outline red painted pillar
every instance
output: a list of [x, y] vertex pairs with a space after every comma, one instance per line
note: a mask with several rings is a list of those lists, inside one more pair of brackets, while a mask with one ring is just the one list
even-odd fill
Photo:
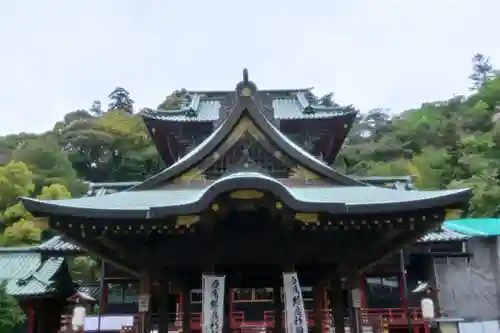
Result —
[[178, 320], [180, 324], [180, 325], [182, 329], [183, 315], [183, 296], [181, 291], [179, 294], [179, 300], [177, 316], [178, 316]]
[[408, 313], [407, 312], [407, 306], [406, 293], [404, 289], [403, 276], [403, 274], [406, 274], [406, 270], [402, 272], [399, 280], [400, 290], [400, 296], [402, 301], [401, 304], [403, 310], [405, 314], [405, 316], [408, 316], [412, 314]]
[[430, 326], [428, 321], [425, 321], [424, 324], [424, 333], [430, 333]]
[[35, 324], [35, 312], [34, 308], [30, 305], [28, 305], [27, 312], [27, 333], [36, 333], [34, 332]]
[[99, 310], [101, 314], [105, 313], [106, 311], [108, 300], [108, 286], [109, 288], [107, 281], [105, 280], [103, 285], [102, 288], [103, 288], [102, 293], [100, 299], [100, 308]]
[[359, 320], [363, 323], [366, 316], [367, 311], [366, 310], [367, 306], [366, 291], [366, 277], [362, 274], [359, 279], [359, 287], [361, 295], [361, 307], [359, 315], [360, 316]]
[[[232, 328], [233, 324], [233, 289], [231, 288], [227, 288], [228, 292], [227, 299], [228, 303], [228, 307], [229, 313], [228, 312], [229, 320], [229, 328]], [[201, 318], [203, 315], [203, 309], [202, 307], [202, 311]], [[202, 323], [203, 325], [203, 321], [202, 319]]]
[[361, 304], [363, 309], [367, 307], [366, 292], [365, 276], [361, 276], [360, 279], [359, 283], [359, 287], [361, 292]]

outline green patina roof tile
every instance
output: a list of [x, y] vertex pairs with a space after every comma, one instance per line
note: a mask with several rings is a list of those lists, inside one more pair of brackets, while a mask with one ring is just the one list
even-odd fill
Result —
[[0, 256], [5, 253], [6, 254], [12, 254], [16, 253], [21, 254], [36, 253], [59, 252], [81, 252], [82, 250], [77, 246], [71, 243], [66, 241], [62, 236], [56, 236], [38, 245], [25, 246], [9, 247], [0, 247]]
[[470, 236], [457, 232], [443, 228], [441, 230], [429, 233], [420, 239], [418, 242], [426, 243], [433, 242], [439, 242], [458, 241], [462, 241], [466, 240], [470, 238]]
[[47, 293], [56, 291], [53, 279], [54, 275], [59, 271], [64, 260], [62, 257], [53, 257], [46, 260], [36, 272], [25, 278], [11, 279], [6, 286], [7, 293], [14, 296], [37, 295], [42, 295]]
[[160, 120], [175, 121], [193, 121], [197, 122], [204, 121], [216, 121], [219, 117], [219, 111], [221, 107], [220, 101], [214, 100], [201, 100], [197, 105], [195, 110], [190, 109], [174, 110], [163, 110], [144, 112], [144, 115], [147, 117], [156, 119]]
[[82, 250], [77, 246], [64, 240], [61, 236], [56, 236], [54, 237], [39, 245], [38, 244], [38, 249], [43, 252], [45, 251], [72, 252], [78, 252]]
[[0, 253], [0, 282], [6, 283], [6, 292], [11, 295], [16, 296], [39, 295], [54, 291], [54, 284], [53, 277], [59, 270], [64, 260], [62, 257], [52, 257], [42, 262], [42, 256], [38, 253], [31, 252], [25, 253], [17, 253]]
[[[127, 191], [96, 197], [47, 201], [40, 201], [31, 199], [27, 202], [37, 202], [47, 209], [77, 209], [113, 212], [122, 214], [134, 212], [142, 212], [146, 213], [153, 209], [178, 206], [196, 203], [203, 199], [205, 195], [221, 183], [238, 179], [263, 179], [279, 188], [289, 194], [287, 197], [298, 202], [310, 204], [338, 204], [345, 205], [345, 212], [355, 211], [359, 207], [363, 208], [369, 205], [377, 205], [382, 209], [389, 204], [402, 205], [391, 209], [401, 208], [406, 203], [415, 204], [420, 201], [450, 198], [450, 202], [455, 200], [454, 196], [469, 192], [466, 190], [416, 191], [418, 190], [408, 191], [372, 186], [338, 186], [334, 187], [302, 186], [288, 186], [271, 177], [255, 172], [238, 172], [226, 176], [203, 188], [163, 189], [144, 191]], [[281, 199], [286, 201], [286, 197]]]
[[36, 253], [6, 253], [4, 254], [0, 253], [0, 281], [7, 282], [13, 279], [25, 278], [33, 274], [40, 267], [42, 260], [40, 254]]
[[84, 293], [85, 294], [95, 299], [98, 299], [100, 293], [99, 286], [93, 285], [83, 285], [78, 288], [78, 292]]

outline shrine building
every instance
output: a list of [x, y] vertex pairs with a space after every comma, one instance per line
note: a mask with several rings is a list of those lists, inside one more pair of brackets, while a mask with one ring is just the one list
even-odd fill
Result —
[[[158, 308], [158, 329], [160, 333], [168, 332], [169, 323], [179, 323], [183, 333], [200, 331], [203, 326], [199, 308], [192, 304], [192, 291], [202, 289], [202, 274], [225, 276], [223, 331], [230, 332], [242, 329], [242, 324], [254, 317], [266, 323], [266, 329], [282, 333], [288, 325], [284, 320], [283, 273], [296, 273], [301, 286], [308, 287], [309, 296], [302, 292], [304, 303], [311, 301], [308, 317], [309, 327], [319, 333], [327, 331], [327, 325], [332, 325], [337, 333], [345, 333], [346, 327], [345, 316], [355, 321], [352, 301], [345, 291], [360, 288], [361, 275], [441, 225], [447, 213], [465, 208], [471, 196], [470, 189], [426, 191], [404, 188], [404, 182], [395, 181], [390, 187], [382, 187], [376, 177], [358, 177], [345, 175], [331, 167], [357, 115], [353, 107], [341, 107], [327, 98], [319, 99], [308, 89], [284, 90], [259, 90], [245, 72], [234, 91], [211, 92], [187, 91], [180, 97], [180, 102], [166, 110], [147, 111], [143, 113], [144, 121], [167, 167], [160, 173], [125, 190], [109, 194], [62, 200], [41, 200], [25, 197], [22, 201], [27, 210], [35, 216], [48, 218], [49, 226], [83, 249], [95, 254], [115, 267], [138, 279], [141, 307], [139, 318], [140, 332], [149, 332], [151, 325], [151, 308]], [[234, 308], [235, 290], [252, 290], [252, 298], [266, 298], [264, 309]], [[183, 300], [180, 309], [173, 308], [179, 298]], [[151, 294], [158, 295], [153, 306]], [[263, 295], [256, 295], [254, 290], [260, 290]]]

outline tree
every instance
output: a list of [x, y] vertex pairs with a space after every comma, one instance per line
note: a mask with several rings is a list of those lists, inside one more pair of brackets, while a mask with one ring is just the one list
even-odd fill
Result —
[[468, 77], [472, 82], [471, 90], [477, 89], [484, 85], [484, 84], [491, 76], [493, 67], [490, 62], [490, 58], [480, 53], [476, 53], [473, 57], [472, 62], [473, 73]]
[[100, 101], [94, 101], [92, 104], [91, 108], [89, 110], [90, 114], [91, 114], [94, 116], [100, 116], [105, 112], [102, 110], [102, 106]]
[[80, 196], [86, 188], [82, 181], [78, 178], [67, 153], [62, 150], [54, 135], [45, 135], [35, 139], [27, 140], [22, 148], [15, 150], [12, 155], [12, 159], [18, 161], [25, 163], [28, 168], [32, 171], [35, 188], [34, 189], [35, 193], [40, 192], [43, 187], [53, 184], [62, 184], [77, 196]]
[[26, 318], [22, 310], [15, 299], [6, 293], [4, 285], [0, 285], [0, 333], [13, 333], [15, 328], [19, 325], [23, 323]]
[[28, 168], [25, 163], [21, 162], [12, 161], [4, 166], [0, 166], [0, 212], [2, 212], [8, 207], [15, 204], [20, 196], [27, 196], [34, 190], [33, 173]]
[[117, 110], [121, 110], [125, 111], [129, 113], [133, 113], [134, 101], [130, 98], [129, 93], [127, 90], [121, 87], [117, 87], [107, 96], [110, 100], [108, 110], [110, 111]]
[[166, 97], [164, 101], [158, 105], [158, 109], [163, 110], [176, 110], [181, 109], [183, 105], [188, 104], [190, 101], [190, 96], [188, 92], [185, 88], [181, 88], [183, 89], [176, 90], [167, 96]]
[[[38, 243], [42, 237], [42, 231], [46, 229], [47, 221], [43, 218], [36, 218], [26, 211], [26, 210], [21, 202], [17, 202], [17, 203], [7, 208], [3, 214], [4, 220], [6, 227], [2, 238], [0, 244], [10, 246], [25, 244], [31, 244]], [[37, 198], [41, 200], [46, 200], [67, 199], [71, 197], [71, 193], [67, 190], [65, 186], [60, 184], [52, 184], [43, 188]]]
[[75, 258], [70, 262], [71, 277], [75, 281], [87, 281], [98, 280], [100, 272], [98, 262], [95, 258], [88, 256], [79, 256]]
[[69, 159], [80, 178], [90, 181], [117, 181], [140, 180], [159, 172], [162, 166], [160, 158], [139, 115], [133, 115], [122, 110], [114, 110], [106, 113], [100, 117], [76, 121], [61, 129], [59, 140], [60, 144], [69, 155]]

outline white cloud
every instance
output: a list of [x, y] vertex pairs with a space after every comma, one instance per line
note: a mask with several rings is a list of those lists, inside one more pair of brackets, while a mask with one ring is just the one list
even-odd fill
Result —
[[500, 41], [497, 36], [500, 26], [500, 3], [496, 0], [449, 0], [441, 1], [419, 0], [361, 0], [339, 1], [313, 0], [307, 2], [292, 0], [267, 1], [255, 0], [248, 4], [226, 0], [202, 1], [118, 0], [74, 2], [61, 0], [34, 1], [28, 0], [21, 2], [3, 2], [0, 6], [2, 17], [0, 23], [0, 134], [24, 131], [42, 131], [48, 129], [68, 111], [89, 106], [95, 98], [106, 104], [106, 94], [119, 85], [128, 89], [139, 106], [156, 106], [169, 91], [181, 87], [196, 89], [231, 89], [240, 78], [242, 67], [249, 67], [250, 76], [259, 87], [276, 88], [315, 86], [319, 92], [334, 91], [341, 103], [352, 103], [364, 110], [376, 107], [388, 107], [398, 111], [419, 105], [422, 101], [448, 98], [452, 94], [466, 92], [472, 53], [482, 52], [488, 55], [500, 66]]

